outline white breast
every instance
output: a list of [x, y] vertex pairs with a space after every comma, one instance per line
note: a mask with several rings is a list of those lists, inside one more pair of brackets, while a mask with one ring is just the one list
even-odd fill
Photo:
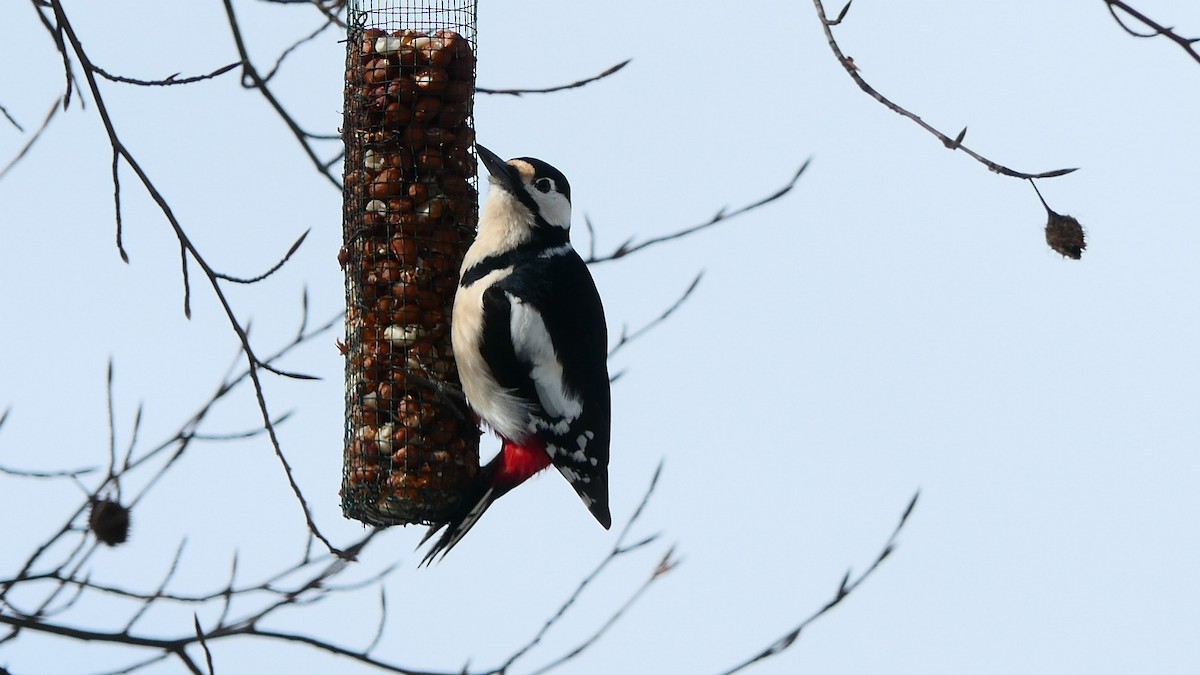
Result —
[[455, 299], [452, 324], [452, 344], [464, 392], [472, 409], [490, 426], [502, 436], [511, 440], [523, 440], [529, 433], [530, 412], [526, 404], [496, 381], [480, 352], [480, 340], [483, 328], [482, 294], [487, 288], [511, 274], [513, 268], [505, 268], [490, 273], [469, 286], [458, 288]]

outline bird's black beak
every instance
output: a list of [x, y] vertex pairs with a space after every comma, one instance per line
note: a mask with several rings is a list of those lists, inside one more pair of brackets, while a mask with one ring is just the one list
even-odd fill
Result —
[[513, 194], [518, 194], [521, 187], [521, 178], [516, 168], [508, 164], [497, 155], [480, 144], [476, 143], [477, 154], [490, 175], [492, 183], [499, 186]]

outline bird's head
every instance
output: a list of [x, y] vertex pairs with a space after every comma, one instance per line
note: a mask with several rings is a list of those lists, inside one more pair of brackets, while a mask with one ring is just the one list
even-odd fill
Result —
[[545, 226], [569, 231], [571, 216], [570, 186], [565, 176], [556, 168], [541, 160], [527, 157], [515, 158], [506, 162], [482, 145], [475, 144], [480, 159], [490, 174], [490, 182], [494, 190], [500, 190], [500, 195], [489, 197], [489, 201], [498, 197], [515, 201], [529, 211], [532, 227]]

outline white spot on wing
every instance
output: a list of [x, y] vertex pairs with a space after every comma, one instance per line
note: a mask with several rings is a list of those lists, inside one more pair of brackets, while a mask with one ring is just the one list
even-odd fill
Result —
[[590, 476], [584, 475], [569, 467], [557, 466], [560, 472], [567, 480], [573, 484], [578, 483], [590, 483]]
[[548, 431], [556, 435], [561, 436], [568, 433], [570, 429], [569, 419], [562, 419], [553, 423], [547, 421], [543, 419], [534, 417], [529, 420], [528, 426], [528, 430], [533, 432], [544, 431]]

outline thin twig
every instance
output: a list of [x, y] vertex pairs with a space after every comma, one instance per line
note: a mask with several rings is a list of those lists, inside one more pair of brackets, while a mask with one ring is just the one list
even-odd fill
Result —
[[783, 197], [793, 189], [811, 162], [811, 159], [805, 161], [784, 186], [768, 196], [730, 212], [726, 208], [722, 208], [709, 221], [665, 235], [648, 239], [637, 243], [631, 238], [609, 253], [598, 257], [592, 255], [585, 261], [590, 264], [615, 260], [652, 246], [682, 238], [745, 214]]
[[655, 489], [662, 472], [663, 463], [660, 462], [641, 501], [617, 538], [612, 548], [605, 558], [579, 583], [574, 591], [552, 616], [547, 619], [534, 637], [509, 657], [502, 665], [491, 672], [504, 673], [517, 661], [538, 645], [553, 626], [557, 624], [592, 582], [615, 560], [655, 541], [659, 535], [651, 535], [631, 545], [623, 544], [634, 524], [638, 521]]
[[817, 611], [802, 621], [794, 628], [762, 651], [732, 668], [721, 675], [731, 675], [746, 668], [755, 663], [777, 655], [792, 646], [799, 637], [802, 630], [824, 615], [839, 604], [871, 576], [896, 548], [898, 537], [915, 508], [920, 493], [918, 490], [909, 502], [898, 523], [878, 555], [865, 571], [855, 578], [851, 579], [851, 571], [847, 570], [833, 598]]
[[1029, 173], [1017, 171], [987, 158], [962, 144], [964, 133], [955, 138], [943, 133], [926, 122], [920, 117], [895, 103], [876, 90], [862, 78], [853, 60], [845, 55], [833, 35], [832, 27], [836, 23], [827, 17], [822, 0], [813, 0], [829, 46], [839, 62], [856, 84], [864, 91], [890, 110], [912, 121], [936, 137], [949, 149], [962, 151], [994, 172], [1008, 176], [1022, 179], [1055, 177], [1074, 172], [1077, 168], [1060, 169], [1038, 173]]
[[163, 597], [167, 586], [173, 578], [176, 572], [187, 542], [186, 538], [181, 540], [165, 576], [153, 594], [144, 597], [142, 606], [129, 620], [122, 631], [128, 633], [137, 622], [154, 604], [156, 600]]
[[26, 143], [13, 159], [2, 169], [0, 169], [0, 180], [25, 156], [47, 128], [49, 124], [59, 109], [63, 98], [59, 97], [52, 104], [46, 116], [39, 127], [32, 135]]
[[386, 590], [382, 585], [380, 588], [380, 618], [375, 636], [362, 653], [365, 654], [372, 652], [382, 639], [386, 623], [387, 613], [387, 607]]
[[109, 433], [109, 466], [106, 481], [111, 479], [116, 475], [117, 463], [116, 440], [113, 394], [113, 362], [110, 356], [106, 373], [106, 402], [107, 418]]
[[678, 564], [677, 560], [672, 559], [674, 548], [666, 552], [649, 576], [613, 614], [591, 635], [574, 648], [556, 659], [533, 671], [528, 675], [541, 675], [554, 669], [577, 657], [587, 649], [595, 644], [612, 626], [616, 624], [635, 603], [640, 599], [653, 583], [660, 579], [669, 571], [675, 568]]
[[703, 276], [702, 270], [692, 281], [680, 297], [657, 317], [647, 323], [640, 328], [631, 333], [627, 333], [627, 326], [623, 326], [621, 334], [617, 342], [609, 351], [608, 355], [610, 359], [621, 349], [666, 320], [687, 301], [698, 285]]
[[25, 130], [23, 127], [9, 112], [3, 105], [0, 105], [0, 112], [11, 124], [15, 128], [23, 134]]
[[272, 93], [265, 80], [258, 72], [251, 62], [231, 0], [224, 0], [224, 5], [231, 32], [243, 66], [243, 81], [249, 80], [251, 87], [258, 90], [289, 128], [318, 171], [336, 188], [340, 191], [342, 187], [341, 181], [323, 163], [309, 143], [307, 134], [296, 122]]
[[476, 87], [476, 93], [519, 96], [526, 94], [550, 93], [582, 87], [593, 82], [606, 78], [618, 72], [630, 63], [633, 59], [626, 59], [597, 75], [567, 84], [543, 88], [524, 88], [494, 89], [482, 87]]
[[16, 477], [42, 479], [72, 478], [92, 473], [99, 470], [99, 467], [87, 467], [79, 469], [75, 469], [55, 471], [44, 471], [15, 469], [8, 467], [0, 466], [0, 474], [10, 475]]
[[[273, 449], [283, 468], [288, 482], [303, 512], [307, 524], [317, 538], [333, 553], [339, 550], [321, 533], [314, 520], [309, 506], [295, 481], [292, 469], [283, 454], [262, 389], [258, 371], [265, 364], [257, 358], [250, 344], [249, 339], [220, 285], [218, 275], [199, 252], [175, 216], [173, 210], [129, 150], [124, 146], [117, 133], [97, 83], [93, 66], [66, 15], [60, 0], [51, 0], [58, 26], [62, 30], [83, 67], [85, 77], [111, 144], [140, 179], [141, 183], [172, 227], [180, 244], [185, 292], [184, 301], [185, 315], [190, 317], [190, 285], [187, 280], [189, 256], [199, 265], [207, 278], [232, 328], [241, 342], [249, 366], [248, 371], [255, 390], [256, 400]], [[226, 0], [225, 4], [231, 23], [236, 27], [230, 2]], [[245, 60], [246, 54], [238, 34], [239, 50]], [[246, 61], [247, 71], [256, 74]]]
[[249, 278], [243, 278], [235, 277], [221, 273], [216, 273], [215, 276], [220, 279], [240, 284], [252, 284], [262, 281], [282, 268], [295, 253], [305, 240], [311, 231], [311, 227], [303, 233], [291, 246], [282, 259], [265, 272], [255, 277]]
[[[1107, 8], [1113, 18], [1120, 27], [1133, 37], [1142, 38], [1166, 37], [1181, 47], [1195, 62], [1200, 63], [1200, 53], [1196, 45], [1200, 42], [1200, 38], [1186, 38], [1175, 32], [1173, 28], [1160, 24], [1121, 0], [1104, 0]], [[1118, 8], [1153, 31], [1146, 33], [1138, 32], [1127, 25], [1117, 13]]]
[[331, 26], [336, 25], [337, 19], [336, 15], [327, 15], [326, 21], [319, 27], [307, 36], [300, 39], [287, 48], [278, 56], [274, 65], [263, 79], [268, 82], [272, 80], [282, 65], [285, 59], [299, 47], [317, 37]]
[[96, 674], [97, 675], [127, 675], [164, 660], [170, 657], [170, 652], [164, 652], [157, 655], [120, 669]]
[[113, 186], [116, 230], [115, 236], [117, 249], [123, 262], [129, 264], [129, 255], [124, 247], [123, 236], [123, 225], [120, 192], [119, 163], [121, 155], [114, 146], [112, 154], [111, 175]]
[[205, 639], [205, 634], [199, 622], [198, 614], [193, 612], [195, 633], [198, 641], [204, 653], [207, 667], [209, 675], [214, 675], [213, 660], [212, 655]]
[[93, 64], [90, 66], [97, 74], [110, 81], [148, 87], [159, 86], [185, 85], [212, 79], [231, 71], [239, 66], [242, 62], [236, 62], [221, 67], [209, 73], [203, 75], [180, 78], [178, 72], [163, 79], [157, 80], [146, 80], [112, 74]]

